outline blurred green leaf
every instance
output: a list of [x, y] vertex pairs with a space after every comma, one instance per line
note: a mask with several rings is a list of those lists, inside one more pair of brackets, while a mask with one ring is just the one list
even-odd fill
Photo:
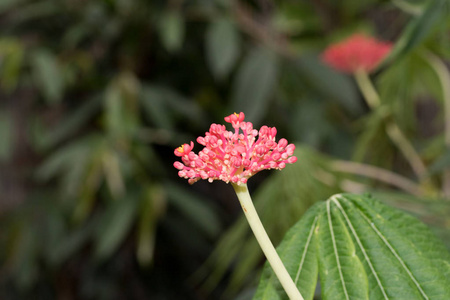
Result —
[[165, 211], [166, 205], [165, 193], [161, 186], [155, 184], [148, 187], [143, 194], [140, 206], [140, 211], [138, 233], [137, 256], [139, 263], [143, 266], [149, 265], [153, 260], [155, 244], [157, 222], [163, 217]]
[[184, 39], [185, 25], [182, 15], [177, 11], [169, 11], [161, 15], [159, 22], [159, 32], [162, 43], [168, 52], [173, 52], [179, 51], [181, 47]]
[[447, 0], [436, 0], [432, 1], [429, 1], [422, 14], [411, 20], [404, 30], [400, 38], [399, 38], [390, 54], [384, 61], [380, 67], [400, 59], [411, 51], [417, 46], [421, 44], [428, 37], [430, 32], [434, 29], [436, 25], [440, 23], [443, 18], [447, 17], [450, 10], [450, 7]]
[[1, 86], [8, 92], [13, 91], [16, 87], [19, 81], [24, 57], [24, 46], [17, 40], [9, 38], [0, 39], [0, 72]]
[[142, 90], [141, 101], [142, 108], [144, 109], [144, 113], [148, 116], [149, 121], [158, 127], [168, 129], [172, 129], [174, 125], [173, 123], [173, 119], [167, 107], [166, 98], [166, 93], [158, 87], [149, 86], [145, 86]]
[[207, 59], [210, 68], [215, 76], [220, 79], [226, 76], [232, 69], [239, 55], [239, 34], [233, 23], [227, 19], [221, 19], [212, 22], [209, 26], [206, 35], [206, 49]]
[[105, 92], [104, 98], [105, 116], [105, 125], [109, 132], [113, 137], [130, 138], [134, 133], [140, 122], [138, 112], [138, 99], [140, 92], [140, 86], [134, 74], [126, 72], [120, 74], [114, 79], [111, 82]]
[[16, 24], [21, 24], [35, 20], [39, 20], [40, 17], [44, 19], [49, 18], [54, 15], [58, 13], [61, 8], [61, 2], [56, 2], [52, 0], [42, 0], [37, 2], [33, 1], [25, 1], [24, 5], [21, 5], [20, 8], [15, 13], [11, 21]]
[[82, 140], [66, 146], [53, 153], [49, 158], [42, 163], [40, 167], [36, 169], [35, 174], [36, 178], [40, 180], [48, 180], [53, 177], [56, 177], [58, 174], [63, 172], [67, 169], [69, 169], [71, 164], [75, 163], [79, 165], [82, 165], [83, 158], [88, 154], [89, 149], [89, 145], [83, 140]]
[[120, 88], [116, 82], [113, 82], [107, 90], [105, 96], [105, 112], [106, 126], [109, 132], [116, 136], [123, 136], [125, 128], [123, 122], [123, 115], [124, 111], [123, 102], [122, 96]]
[[101, 217], [101, 220], [96, 232], [95, 255], [98, 260], [105, 260], [117, 250], [123, 240], [130, 230], [134, 220], [138, 202], [135, 195], [126, 195], [128, 196], [115, 201], [108, 206]]
[[121, 168], [120, 161], [120, 157], [118, 153], [112, 149], [105, 149], [102, 154], [101, 157], [102, 166], [106, 182], [110, 192], [113, 199], [116, 199], [122, 196], [126, 193], [124, 180], [123, 175], [124, 175]]
[[50, 51], [42, 49], [32, 51], [32, 62], [34, 79], [38, 84], [38, 88], [40, 89], [48, 103], [49, 104], [54, 104], [62, 100], [64, 89], [64, 79], [62, 71], [56, 57]]
[[16, 5], [21, 3], [25, 1], [26, 0], [2, 0], [0, 3], [0, 13], [2, 13], [7, 10], [12, 8]]
[[207, 200], [202, 198], [177, 184], [169, 183], [169, 182], [165, 184], [165, 190], [168, 196], [168, 201], [190, 220], [192, 222], [197, 225], [197, 228], [204, 232], [208, 237], [215, 237], [220, 232], [221, 226], [218, 218], [211, 205], [207, 203]]
[[96, 224], [96, 220], [94, 221], [89, 221], [80, 228], [75, 229], [70, 231], [60, 240], [56, 243], [48, 243], [49, 249], [47, 255], [50, 256], [50, 261], [54, 266], [58, 266], [74, 255], [78, 251], [82, 248], [91, 236]]
[[433, 175], [437, 173], [441, 172], [450, 168], [450, 149], [447, 149], [447, 150], [443, 152], [441, 156], [429, 167], [429, 175]]
[[0, 141], [1, 139], [0, 148], [0, 161], [5, 161], [9, 159], [13, 150], [14, 141], [13, 138], [13, 121], [11, 115], [8, 111], [0, 111]]
[[193, 124], [208, 126], [205, 123], [206, 116], [199, 104], [173, 90], [172, 88], [159, 85], [143, 85], [142, 92], [142, 104], [150, 120], [163, 128], [167, 126], [170, 128], [172, 125], [175, 113], [178, 114], [185, 124], [189, 122]]
[[328, 122], [324, 113], [324, 107], [325, 103], [320, 99], [309, 97], [303, 101], [298, 101], [292, 109], [296, 116], [292, 123], [292, 135], [295, 140], [311, 147], [319, 147], [330, 130]]
[[335, 101], [342, 105], [350, 112], [354, 114], [359, 113], [362, 109], [356, 87], [349, 77], [341, 73], [339, 73], [331, 69], [320, 62], [317, 57], [305, 54], [299, 59], [292, 63], [294, 64], [298, 72], [298, 76], [300, 76], [304, 82], [326, 99]]
[[43, 136], [41, 136], [35, 141], [40, 149], [46, 150], [52, 147], [66, 139], [71, 135], [75, 134], [83, 125], [87, 125], [86, 123], [99, 111], [100, 107], [101, 101], [100, 97], [96, 97], [91, 99], [84, 101], [78, 109], [72, 110], [68, 117], [60, 121], [57, 126], [53, 126], [43, 133]]
[[247, 55], [239, 70], [232, 87], [232, 95], [230, 111], [239, 112], [244, 112], [247, 118], [256, 124], [259, 123], [269, 107], [269, 102], [270, 98], [273, 94], [277, 82], [278, 62], [277, 56], [272, 52], [264, 48], [254, 48]]

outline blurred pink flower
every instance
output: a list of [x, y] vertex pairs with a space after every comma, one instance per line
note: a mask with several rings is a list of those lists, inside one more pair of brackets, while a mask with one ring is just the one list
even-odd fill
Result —
[[192, 141], [177, 148], [174, 152], [176, 156], [181, 157], [182, 162], [176, 161], [173, 166], [179, 170], [178, 175], [183, 178], [188, 179], [191, 184], [201, 179], [207, 179], [210, 183], [214, 180], [221, 180], [227, 183], [230, 182], [238, 184], [245, 184], [250, 177], [261, 170], [268, 169], [283, 169], [287, 163], [294, 163], [298, 159], [293, 155], [295, 148], [295, 144], [288, 144], [288, 140], [281, 138], [278, 143], [274, 140], [277, 132], [275, 127], [262, 126], [260, 130], [253, 129], [253, 123], [244, 121], [245, 116], [243, 112], [225, 117], [225, 121], [232, 124], [235, 133], [226, 130], [225, 125], [212, 124], [208, 133], [203, 137], [198, 137], [197, 142], [205, 147], [196, 155], [192, 150], [194, 145]]
[[392, 47], [392, 43], [379, 41], [374, 38], [365, 36], [360, 34], [355, 34], [338, 43], [329, 46], [324, 52], [322, 57], [324, 62], [337, 70], [348, 73], [353, 73], [359, 70], [363, 70], [368, 73], [374, 70], [378, 65], [389, 53]]

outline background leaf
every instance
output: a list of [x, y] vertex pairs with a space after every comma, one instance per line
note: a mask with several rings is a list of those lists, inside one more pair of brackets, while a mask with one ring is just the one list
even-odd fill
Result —
[[255, 48], [247, 54], [244, 62], [238, 72], [233, 87], [231, 105], [230, 111], [241, 112], [245, 112], [247, 118], [257, 124], [268, 108], [270, 98], [273, 94], [273, 90], [276, 84], [278, 64], [278, 60], [275, 54], [263, 48]]
[[96, 257], [101, 260], [105, 259], [118, 249], [118, 247], [130, 229], [134, 219], [134, 215], [138, 204], [131, 198], [123, 198], [125, 199], [116, 200], [115, 204], [105, 211], [102, 217], [101, 223], [96, 232]]
[[45, 97], [49, 104], [53, 104], [60, 101], [63, 95], [64, 89], [64, 78], [63, 73], [57, 59], [50, 51], [46, 50], [38, 50], [33, 52], [32, 63], [33, 61], [33, 73], [35, 80], [39, 83], [38, 88], [41, 89]]
[[13, 149], [14, 142], [13, 137], [13, 120], [10, 113], [6, 111], [0, 111], [0, 140], [2, 141], [0, 144], [0, 161], [7, 160], [11, 156]]
[[399, 59], [410, 52], [417, 46], [421, 44], [429, 35], [429, 33], [442, 19], [448, 15], [449, 7], [448, 1], [444, 0], [437, 0], [435, 1], [429, 1], [422, 14], [417, 17], [408, 24], [400, 38], [399, 38], [390, 54], [383, 63], [383, 65]]
[[227, 75], [233, 67], [239, 55], [239, 34], [233, 23], [227, 19], [220, 19], [211, 23], [206, 34], [206, 46], [207, 60], [212, 71], [215, 76], [220, 79]]
[[159, 27], [161, 40], [166, 49], [170, 52], [175, 52], [181, 49], [184, 37], [185, 26], [184, 22], [183, 17], [179, 12], [175, 11], [168, 11], [162, 15], [160, 20]]

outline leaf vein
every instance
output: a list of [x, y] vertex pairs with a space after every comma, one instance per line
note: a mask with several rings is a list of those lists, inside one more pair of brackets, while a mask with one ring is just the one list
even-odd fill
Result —
[[343, 289], [345, 295], [347, 300], [349, 300], [349, 296], [346, 288], [345, 281], [343, 277], [343, 275], [339, 259], [334, 232], [332, 226], [331, 216], [330, 209], [330, 201], [327, 201], [327, 214], [330, 232], [331, 234], [333, 244], [334, 252], [336, 259], [338, 269]]
[[404, 269], [422, 295], [425, 299], [429, 300], [428, 296], [426, 294], [423, 290], [419, 283], [407, 266], [406, 264], [401, 258], [395, 249], [378, 229], [372, 221], [364, 214], [360, 211], [359, 212], [364, 218], [383, 242], [389, 249]]
[[318, 217], [319, 216], [316, 216], [311, 227], [305, 246], [300, 263], [298, 269], [295, 279], [294, 283], [297, 284], [300, 274], [301, 273], [303, 264], [306, 257], [306, 253], [308, 252], [308, 248], [313, 235], [314, 230]]
[[357, 233], [347, 215], [337, 199], [339, 197], [332, 197], [332, 201], [333, 200], [344, 217], [354, 236], [366, 260], [372, 272], [376, 279], [377, 283], [381, 290], [385, 299], [389, 299], [383, 286], [379, 278], [377, 273], [374, 268], [371, 261], [366, 252], [361, 242]]

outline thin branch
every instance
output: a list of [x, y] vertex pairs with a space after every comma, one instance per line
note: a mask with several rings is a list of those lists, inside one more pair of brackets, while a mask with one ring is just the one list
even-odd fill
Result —
[[335, 171], [340, 172], [347, 173], [364, 176], [370, 178], [383, 182], [396, 187], [416, 196], [422, 196], [423, 192], [420, 186], [416, 183], [402, 176], [388, 170], [377, 167], [359, 163], [339, 160], [333, 162], [331, 166]]

